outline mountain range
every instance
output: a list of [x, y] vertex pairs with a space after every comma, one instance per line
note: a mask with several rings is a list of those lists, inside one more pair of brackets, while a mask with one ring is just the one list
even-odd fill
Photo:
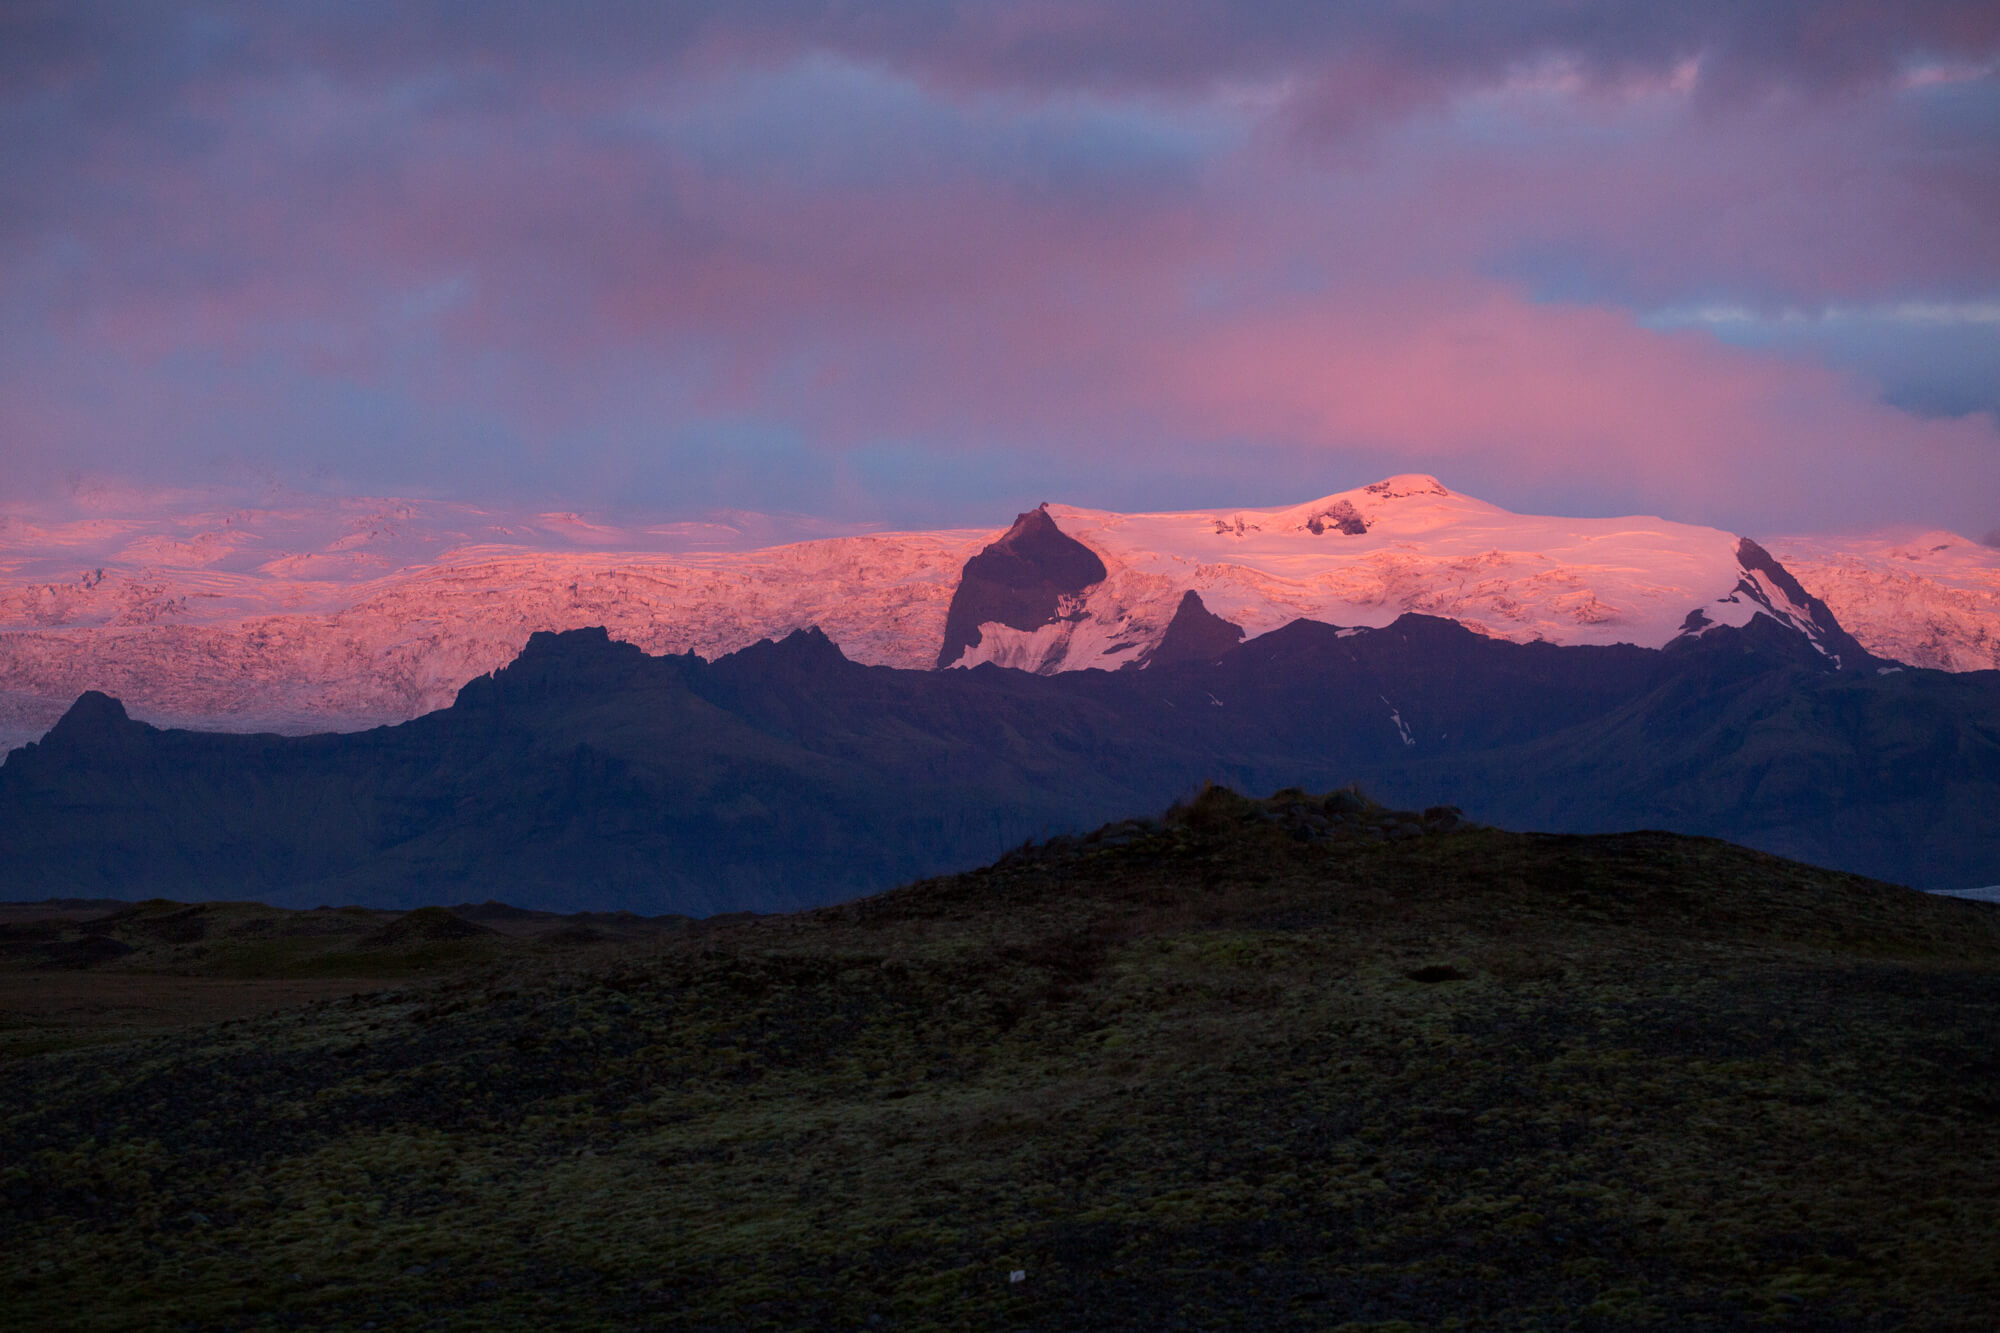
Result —
[[535, 634], [513, 664], [468, 683], [449, 708], [369, 732], [292, 737], [157, 730], [100, 692], [83, 695], [41, 742], [14, 751], [0, 770], [0, 876], [15, 896], [253, 898], [281, 905], [503, 900], [530, 907], [704, 914], [822, 904], [989, 859], [1006, 848], [1165, 804], [1215, 780], [1248, 790], [1361, 783], [1371, 795], [1409, 807], [1449, 803], [1479, 822], [1577, 832], [1652, 827], [1706, 835], [1919, 887], [1958, 888], [2000, 878], [2000, 672], [1952, 673], [1858, 662], [1769, 614], [1680, 635], [1661, 648], [1505, 642], [1443, 619], [1407, 613], [1382, 629], [1298, 621], [1209, 655], [1160, 652], [1147, 670], [1034, 673], [992, 666], [943, 671], [863, 666], [814, 629], [708, 661], [693, 653], [654, 657], [599, 630]]
[[1450, 490], [1429, 476], [1406, 475], [1286, 507], [1134, 515], [1051, 504], [1034, 511], [1087, 557], [1022, 601], [1006, 591], [1008, 532], [986, 528], [884, 534], [730, 513], [705, 524], [619, 526], [568, 513], [515, 514], [416, 500], [333, 501], [227, 509], [97, 499], [77, 514], [0, 513], [0, 748], [39, 737], [85, 689], [117, 695], [135, 716], [163, 725], [296, 734], [400, 722], [448, 705], [463, 684], [507, 664], [532, 633], [597, 625], [651, 653], [719, 656], [814, 625], [859, 663], [914, 668], [998, 662], [1044, 672], [1158, 663], [1175, 617], [1190, 610], [1168, 651], [1187, 652], [1194, 627], [1207, 626], [1200, 652], [1264, 634], [1301, 617], [1353, 628], [1386, 626], [1407, 611], [1449, 618], [1499, 640], [1662, 647], [1700, 610], [1706, 624], [1738, 625], [1760, 610], [1811, 631], [1810, 598], [1866, 652], [1887, 661], [1958, 671], [2000, 668], [2000, 550], [1946, 532], [1764, 540], [1749, 554], [1740, 535], [1656, 518], [1575, 519], [1518, 515]]

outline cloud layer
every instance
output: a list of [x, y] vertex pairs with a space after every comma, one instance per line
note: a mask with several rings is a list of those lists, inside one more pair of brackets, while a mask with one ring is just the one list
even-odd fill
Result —
[[1046, 497], [1107, 506], [1281, 502], [1418, 467], [1514, 508], [1654, 512], [1752, 530], [1910, 522], [1984, 533], [2000, 520], [2000, 13], [1988, 4], [1290, 4], [168, 5], [14, 5], [0, 21], [0, 460], [18, 498], [108, 477], [184, 486], [268, 478], [298, 488], [693, 511], [720, 504], [912, 523], [983, 521]]

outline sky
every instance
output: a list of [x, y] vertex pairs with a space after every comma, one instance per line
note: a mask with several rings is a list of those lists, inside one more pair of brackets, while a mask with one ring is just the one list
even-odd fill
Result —
[[0, 504], [219, 492], [428, 497], [675, 518], [734, 508], [902, 527], [997, 523], [1042, 500], [1124, 510], [1291, 503], [1412, 470], [1521, 512], [1660, 515], [1753, 533], [1916, 526], [2000, 532], [2000, 7], [1987, 0], [1367, 1], [1031, 0], [1015, 3], [770, 0], [547, 4], [544, 0], [0, 1]]

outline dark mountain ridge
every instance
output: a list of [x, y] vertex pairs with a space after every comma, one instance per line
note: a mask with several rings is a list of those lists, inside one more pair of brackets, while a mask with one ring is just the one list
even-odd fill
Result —
[[995, 667], [921, 673], [854, 664], [815, 629], [708, 662], [694, 655], [652, 657], [597, 630], [534, 635], [513, 665], [467, 684], [452, 707], [395, 727], [297, 738], [163, 731], [129, 719], [115, 699], [86, 693], [41, 743], [14, 751], [0, 771], [0, 879], [8, 896], [247, 897], [297, 905], [508, 899], [528, 906], [703, 913], [826, 903], [984, 860], [1021, 841], [1164, 805], [1210, 779], [1253, 790], [1355, 782], [1402, 806], [1456, 803], [1474, 820], [1578, 833], [1653, 826], [1716, 837], [1925, 888], [2000, 880], [2000, 673], [1845, 672], [1799, 634], [1763, 618], [1654, 649], [1508, 644], [1431, 617], [1407, 615], [1386, 629], [1354, 632], [1303, 620], [1210, 657], [1154, 663], [1147, 671], [1034, 675]]

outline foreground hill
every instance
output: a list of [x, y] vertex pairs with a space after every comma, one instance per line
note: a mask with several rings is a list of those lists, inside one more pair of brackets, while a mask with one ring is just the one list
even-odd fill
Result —
[[[125, 700], [134, 715], [163, 725], [300, 733], [399, 722], [448, 704], [461, 685], [508, 662], [531, 633], [598, 626], [653, 653], [721, 655], [816, 624], [858, 662], [913, 668], [988, 660], [1046, 670], [1138, 663], [1154, 653], [1188, 591], [1249, 638], [1300, 618], [1383, 627], [1407, 611], [1441, 616], [1511, 641], [1662, 646], [1697, 608], [1712, 622], [1738, 624], [1758, 603], [1810, 627], [1736, 533], [1644, 516], [1592, 519], [1516, 514], [1410, 474], [1282, 507], [1133, 514], [1051, 504], [1039, 512], [1087, 553], [1048, 583], [1046, 604], [1001, 595], [965, 571], [1002, 533], [995, 528], [804, 537], [814, 526], [731, 513], [722, 523], [618, 526], [566, 514], [498, 513], [428, 500], [331, 500], [265, 509], [0, 514], [0, 750], [39, 736], [80, 693], [94, 688]], [[1769, 551], [1874, 655], [1915, 665], [1961, 669], [2000, 668], [2000, 551], [1945, 532], [1914, 537], [1775, 541]]]
[[562, 970], [544, 960], [242, 1021], [0, 1064], [0, 1324], [7, 1327], [850, 1328], [1975, 1328], [1999, 1305], [2000, 908], [1931, 897], [1703, 840], [1648, 833], [1590, 838], [1511, 834], [1294, 791], [1257, 804], [1214, 790], [1170, 816], [1023, 850], [988, 869], [813, 913], [726, 923]]
[[1212, 778], [1252, 789], [1358, 780], [1398, 801], [1451, 800], [1480, 821], [1582, 833], [1651, 826], [1714, 836], [1923, 888], [2000, 882], [2000, 673], [1837, 671], [1823, 647], [1765, 616], [1678, 640], [1662, 650], [1504, 643], [1440, 619], [1408, 615], [1386, 629], [1354, 631], [1303, 621], [1240, 644], [1129, 672], [907, 671], [854, 664], [816, 630], [721, 658], [651, 657], [598, 631], [535, 636], [513, 665], [469, 684], [450, 709], [369, 733], [289, 738], [153, 730], [102, 695], [85, 695], [41, 743], [13, 752], [0, 770], [0, 879], [12, 897], [250, 897], [299, 908], [337, 902], [389, 907], [498, 898], [542, 908], [704, 913], [810, 907], [987, 860], [1019, 842], [1167, 803]]

